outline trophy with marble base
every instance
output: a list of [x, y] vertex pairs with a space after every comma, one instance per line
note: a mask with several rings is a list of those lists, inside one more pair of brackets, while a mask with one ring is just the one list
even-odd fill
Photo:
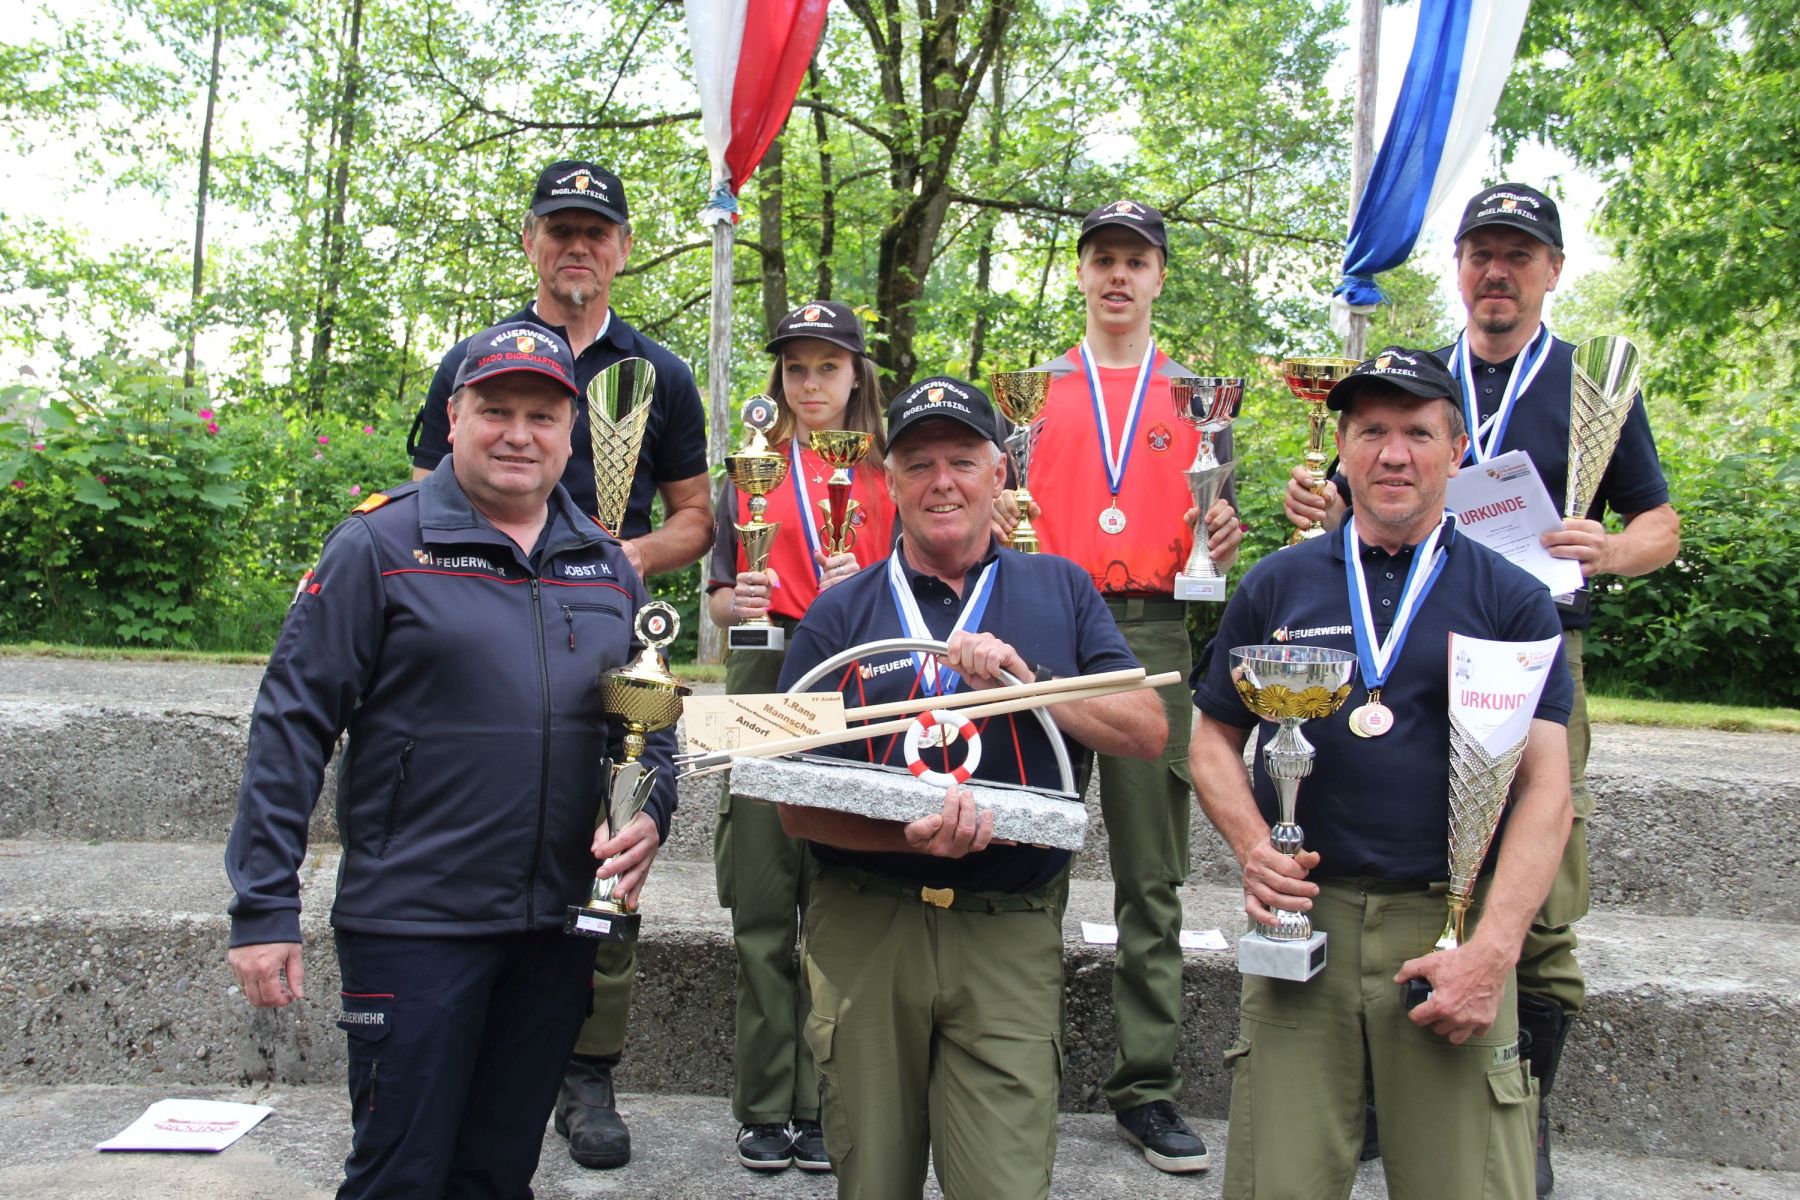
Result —
[[[1278, 734], [1263, 747], [1265, 766], [1278, 792], [1279, 820], [1271, 829], [1271, 843], [1278, 852], [1294, 857], [1304, 849], [1303, 831], [1295, 821], [1298, 784], [1311, 773], [1316, 749], [1299, 732], [1303, 720], [1332, 716], [1348, 697], [1357, 659], [1354, 653], [1310, 645], [1260, 645], [1231, 649], [1232, 677], [1241, 700], [1258, 717], [1279, 722]], [[1239, 940], [1240, 973], [1305, 982], [1326, 966], [1326, 933], [1314, 931], [1306, 913], [1276, 908], [1276, 924], [1259, 924]]]
[[[680, 627], [677, 612], [665, 602], [653, 601], [639, 610], [634, 628], [645, 648], [630, 665], [601, 676], [602, 707], [609, 713], [622, 719], [626, 728], [623, 763], [605, 765], [610, 771], [605, 824], [608, 837], [615, 836], [641, 812], [653, 791], [657, 768], [646, 768], [639, 760], [645, 748], [645, 735], [674, 726], [681, 716], [681, 700], [692, 690], [669, 673], [660, 656], [661, 648], [673, 641]], [[615, 895], [620, 876], [596, 880], [588, 904], [568, 906], [565, 916], [564, 933], [614, 941], [635, 941], [641, 924], [638, 910]]]
[[860, 504], [850, 496], [853, 483], [850, 471], [869, 451], [873, 443], [873, 435], [867, 432], [843, 430], [822, 430], [811, 433], [810, 446], [833, 469], [827, 480], [827, 498], [820, 502], [826, 518], [825, 552], [830, 556], [847, 552], [853, 544], [855, 536], [851, 521]]
[[1220, 462], [1214, 454], [1214, 436], [1228, 428], [1239, 412], [1245, 380], [1237, 377], [1188, 377], [1171, 380], [1171, 390], [1176, 418], [1198, 429], [1199, 441], [1196, 458], [1184, 474], [1199, 514], [1196, 522], [1194, 544], [1184, 569], [1176, 576], [1172, 593], [1177, 600], [1217, 602], [1225, 600], [1227, 577], [1208, 554], [1205, 516], [1231, 480], [1236, 462]]
[[[789, 470], [788, 457], [770, 448], [765, 435], [777, 420], [774, 402], [768, 397], [759, 395], [746, 402], [742, 411], [743, 424], [751, 431], [744, 447], [725, 459], [726, 471], [737, 489], [748, 496], [749, 523], [733, 525], [743, 545], [748, 571], [764, 572], [780, 522], [765, 522], [767, 494], [786, 480]], [[765, 615], [747, 618], [727, 630], [727, 647], [731, 650], [781, 650], [784, 646], [784, 630]]]
[[[1304, 464], [1312, 476], [1311, 491], [1321, 495], [1327, 482], [1324, 472], [1329, 457], [1325, 449], [1325, 436], [1329, 421], [1326, 399], [1332, 387], [1359, 365], [1358, 361], [1344, 358], [1321, 357], [1287, 359], [1280, 364], [1283, 377], [1292, 394], [1308, 404], [1309, 432]], [[1315, 520], [1307, 529], [1295, 531], [1289, 538], [1289, 545], [1320, 536], [1326, 532], [1321, 523]]]
[[1014, 492], [1020, 515], [1008, 542], [1011, 549], [1026, 553], [1039, 552], [1039, 540], [1028, 516], [1032, 502], [1028, 487], [1031, 454], [1042, 427], [1037, 423], [1047, 402], [1052, 377], [1046, 370], [996, 372], [991, 378], [994, 401], [1015, 430], [1006, 438], [1006, 448], [1012, 460], [1016, 481]]

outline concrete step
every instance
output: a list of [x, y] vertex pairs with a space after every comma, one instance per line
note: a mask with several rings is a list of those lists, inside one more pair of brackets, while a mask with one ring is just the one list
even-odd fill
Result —
[[[0, 847], [0, 1078], [21, 1084], [127, 1082], [179, 1087], [258, 1081], [321, 1083], [339, 1078], [344, 1050], [332, 1003], [338, 984], [326, 922], [337, 864], [329, 853], [310, 858], [304, 876], [308, 1001], [281, 1012], [251, 1012], [223, 968], [227, 892], [220, 847], [170, 843], [72, 844], [16, 840]], [[1581, 927], [1590, 986], [1588, 1011], [1567, 1048], [1555, 1109], [1557, 1124], [1575, 1144], [1765, 1168], [1800, 1170], [1800, 1094], [1791, 1033], [1800, 1019], [1800, 926], [1614, 913], [1596, 912]], [[726, 914], [717, 907], [710, 863], [659, 861], [646, 895], [638, 990], [621, 1084], [632, 1090], [725, 1095], [729, 1085], [734, 961]], [[1100, 1110], [1100, 1083], [1112, 1063], [1111, 950], [1080, 942], [1080, 920], [1110, 920], [1110, 887], [1100, 881], [1075, 881], [1066, 927], [1067, 1017], [1064, 1109]], [[1181, 1058], [1184, 1109], [1215, 1119], [1226, 1114], [1228, 1085], [1219, 1062], [1236, 1034], [1238, 978], [1231, 955], [1195, 953], [1186, 960]], [[1189, 887], [1184, 894], [1190, 928], [1242, 929], [1236, 888]]]
[[[252, 666], [0, 658], [0, 758], [9, 768], [0, 779], [0, 837], [100, 841], [222, 841], [234, 813], [249, 712], [262, 671]], [[1800, 806], [1800, 738], [1794, 735], [1705, 733], [1634, 726], [1597, 726], [1589, 778], [1599, 806], [1589, 834], [1595, 902], [1644, 912], [1800, 922], [1800, 842], [1767, 835]], [[710, 859], [719, 784], [710, 777], [686, 782], [667, 854], [684, 859]], [[1192, 840], [1193, 880], [1223, 884], [1236, 877], [1235, 863], [1196, 807]], [[1077, 861], [1077, 878], [1108, 879], [1105, 832], [1091, 797], [1088, 849]], [[314, 843], [323, 848], [335, 842], [330, 773], [314, 821]]]
[[[347, 1102], [340, 1086], [256, 1088], [120, 1086], [0, 1086], [0, 1194], [57, 1200], [330, 1200], [350, 1141]], [[726, 1101], [706, 1095], [624, 1094], [620, 1103], [633, 1135], [634, 1161], [617, 1171], [591, 1172], [572, 1163], [561, 1138], [547, 1131], [533, 1188], [540, 1200], [566, 1200], [618, 1193], [651, 1200], [735, 1200], [762, 1195], [824, 1200], [835, 1194], [834, 1177], [789, 1171], [764, 1177], [738, 1166], [730, 1148], [735, 1130]], [[1059, 1119], [1059, 1142], [1052, 1195], [1060, 1199], [1127, 1195], [1147, 1200], [1205, 1200], [1221, 1195], [1227, 1141], [1223, 1122], [1193, 1121], [1211, 1151], [1213, 1166], [1205, 1175], [1164, 1176], [1116, 1138], [1109, 1115], [1064, 1113]], [[1654, 1200], [1703, 1195], [1752, 1200], [1784, 1200], [1800, 1189], [1796, 1175], [1592, 1150], [1557, 1151], [1557, 1200]], [[276, 1110], [241, 1141], [219, 1155], [98, 1154], [91, 1146], [120, 1130], [154, 1101], [171, 1095], [267, 1104]], [[1382, 1200], [1388, 1195], [1379, 1162], [1363, 1164], [1349, 1200]], [[933, 1179], [924, 1194], [935, 1200], [943, 1195]]]

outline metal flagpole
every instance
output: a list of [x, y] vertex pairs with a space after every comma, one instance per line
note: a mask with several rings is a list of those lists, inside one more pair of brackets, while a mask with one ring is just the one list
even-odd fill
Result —
[[[731, 212], [709, 207], [703, 214], [703, 219], [712, 221], [712, 262], [707, 363], [708, 411], [708, 467], [713, 476], [713, 506], [716, 513], [721, 502], [725, 478], [721, 467], [728, 452], [730, 425], [731, 333], [735, 230]], [[723, 661], [723, 631], [706, 619], [704, 599], [697, 624], [698, 638], [697, 658], [702, 663], [716, 664]], [[705, 595], [705, 580], [711, 557], [710, 550], [701, 561], [701, 596]], [[715, 203], [721, 190], [730, 199], [729, 189], [715, 189]]]
[[[1383, 0], [1359, 0], [1359, 58], [1353, 132], [1351, 192], [1349, 211], [1350, 222], [1354, 220], [1366, 186], [1374, 155], [1374, 132], [1380, 46], [1380, 34]], [[1345, 357], [1361, 361], [1365, 356], [1369, 314], [1351, 311], [1349, 315], [1345, 346]]]

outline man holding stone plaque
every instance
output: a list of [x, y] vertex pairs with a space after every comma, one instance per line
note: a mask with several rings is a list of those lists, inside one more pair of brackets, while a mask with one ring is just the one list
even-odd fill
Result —
[[567, 347], [537, 325], [507, 322], [472, 339], [458, 373], [449, 418], [453, 454], [425, 479], [370, 498], [328, 537], [316, 568], [303, 578], [258, 692], [238, 809], [225, 859], [233, 889], [230, 968], [251, 1005], [278, 1008], [303, 997], [299, 872], [306, 860], [306, 829], [333, 746], [347, 729], [338, 778], [338, 823], [343, 852], [331, 918], [342, 985], [337, 1023], [346, 1033], [354, 1136], [339, 1197], [527, 1195], [567, 1052], [588, 1009], [592, 945], [562, 933], [564, 907], [587, 898], [600, 858], [622, 899], [635, 900], [674, 810], [671, 731], [650, 736], [644, 759], [663, 768], [645, 811], [610, 838], [594, 833], [602, 791], [595, 764], [621, 755], [625, 727], [609, 719], [594, 679], [628, 661], [635, 613], [648, 598], [617, 541], [576, 508], [560, 484], [578, 394]]
[[[655, 369], [655, 388], [622, 522], [614, 529], [633, 568], [642, 578], [682, 569], [702, 556], [712, 537], [712, 522], [704, 411], [691, 371], [679, 358], [632, 327], [610, 307], [611, 285], [632, 252], [632, 235], [623, 183], [611, 171], [590, 162], [566, 160], [550, 164], [539, 174], [521, 233], [522, 247], [538, 278], [535, 299], [509, 320], [536, 323], [563, 337], [574, 353], [574, 380], [581, 392], [563, 484], [580, 511], [595, 515], [597, 497], [586, 388], [602, 370], [631, 357], [646, 360]], [[635, 942], [601, 942], [595, 958], [593, 1015], [583, 1027], [558, 1106], [556, 1127], [569, 1137], [571, 1158], [588, 1168], [618, 1167], [630, 1160], [630, 1136], [614, 1102], [612, 1072], [623, 1052], [636, 960]], [[437, 370], [415, 424], [414, 478], [425, 476], [448, 451], [446, 415], [452, 380], [469, 347], [466, 341], [451, 348]], [[665, 511], [661, 526], [651, 529], [652, 504], [659, 494]]]
[[[822, 1080], [826, 1145], [845, 1200], [920, 1196], [929, 1153], [946, 1196], [1005, 1200], [1048, 1196], [1055, 1151], [1063, 986], [1060, 910], [1069, 852], [992, 841], [993, 815], [978, 810], [968, 789], [949, 786], [940, 812], [906, 824], [818, 808], [781, 807], [786, 830], [807, 840], [819, 868], [802, 940], [813, 1005], [806, 1031]], [[822, 593], [794, 632], [780, 682], [786, 688], [833, 654], [868, 642], [902, 636], [947, 642], [942, 657], [892, 650], [870, 656], [817, 685], [871, 703], [999, 685], [1002, 669], [1023, 680], [1130, 668], [1137, 663], [1085, 573], [1063, 558], [1004, 550], [991, 536], [990, 514], [1006, 473], [993, 406], [979, 387], [935, 376], [904, 390], [889, 406], [887, 478], [903, 535], [889, 559]], [[1050, 709], [1065, 736], [1096, 751], [1150, 758], [1163, 746], [1167, 722], [1156, 696], [1140, 691], [1053, 705]], [[988, 719], [977, 779], [1061, 788], [1051, 744], [1035, 719]], [[843, 744], [839, 754], [898, 764], [901, 738]]]
[[[1033, 456], [1033, 518], [1044, 552], [1069, 557], [1089, 573], [1136, 657], [1150, 673], [1191, 670], [1192, 657], [1183, 604], [1172, 596], [1176, 576], [1186, 565], [1199, 519], [1183, 472], [1196, 458], [1199, 432], [1174, 416], [1170, 379], [1193, 374], [1160, 350], [1151, 332], [1152, 310], [1167, 275], [1168, 241], [1162, 214], [1135, 200], [1118, 200], [1088, 214], [1078, 239], [1076, 281], [1085, 303], [1085, 332], [1079, 345], [1041, 367], [1053, 376]], [[1118, 1117], [1118, 1132], [1164, 1172], [1194, 1172], [1208, 1166], [1207, 1147], [1173, 1107], [1183, 1081], [1175, 1062], [1181, 1027], [1180, 885], [1188, 876], [1192, 791], [1186, 772], [1189, 715], [1179, 695], [1165, 696], [1171, 735], [1159, 759], [1144, 762], [1102, 753], [1098, 762], [1118, 932], [1113, 991], [1117, 1053], [1103, 1092]], [[1230, 487], [1203, 517], [1210, 556], [1221, 571], [1228, 570], [1243, 536]], [[998, 507], [997, 524], [1008, 535], [1018, 513], [1009, 492]], [[1232, 440], [1228, 431], [1217, 438], [1217, 455], [1229, 461]]]
[[[1466, 463], [1481, 463], [1506, 451], [1526, 450], [1559, 511], [1570, 487], [1568, 454], [1574, 345], [1554, 338], [1542, 318], [1547, 295], [1556, 288], [1564, 260], [1563, 233], [1555, 201], [1528, 185], [1508, 183], [1485, 189], [1468, 201], [1455, 242], [1458, 284], [1468, 317], [1465, 334], [1438, 355], [1449, 363], [1472, 438]], [[1521, 1023], [1531, 1035], [1530, 1060], [1544, 1096], [1550, 1091], [1570, 1024], [1583, 1005], [1585, 991], [1572, 924], [1589, 910], [1586, 824], [1594, 805], [1584, 778], [1590, 740], [1582, 672], [1583, 636], [1592, 619], [1582, 591], [1577, 605], [1559, 605], [1565, 654], [1576, 687], [1568, 733], [1575, 821], [1556, 881], [1531, 931], [1518, 967]], [[1584, 578], [1643, 575], [1672, 562], [1679, 549], [1679, 523], [1657, 455], [1642, 397], [1633, 404], [1590, 510], [1542, 539], [1552, 556], [1579, 561]], [[1328, 530], [1339, 527], [1349, 498], [1340, 476], [1317, 495], [1305, 487], [1304, 469], [1297, 469], [1284, 499], [1288, 518], [1302, 529], [1319, 519]], [[1539, 1123], [1538, 1195], [1551, 1191], [1547, 1106]], [[1624, 527], [1609, 533], [1600, 521], [1609, 507]]]
[[[1532, 576], [1456, 530], [1442, 500], [1467, 444], [1451, 377], [1431, 354], [1395, 347], [1362, 364], [1331, 391], [1342, 470], [1361, 503], [1342, 531], [1293, 546], [1258, 563], [1240, 583], [1195, 682], [1196, 727], [1189, 758], [1203, 807], [1240, 862], [1247, 915], [1267, 925], [1275, 908], [1306, 912], [1330, 940], [1325, 968], [1305, 982], [1245, 976], [1240, 1040], [1228, 1053], [1233, 1089], [1225, 1197], [1297, 1198], [1348, 1194], [1363, 1136], [1365, 1072], [1373, 1079], [1389, 1193], [1396, 1200], [1527, 1200], [1532, 1194], [1531, 1080], [1519, 1055], [1513, 969], [1532, 919], [1550, 886], [1570, 824], [1565, 735], [1573, 685], [1558, 659], [1537, 704], [1499, 832], [1476, 889], [1470, 934], [1460, 947], [1432, 952], [1446, 917], [1450, 807], [1450, 633], [1513, 644], [1555, 639], [1559, 626], [1549, 594]], [[1240, 699], [1228, 652], [1235, 645], [1314, 645], [1355, 653], [1361, 665], [1342, 710], [1305, 725], [1317, 756], [1298, 798], [1308, 848], [1290, 859], [1270, 846], [1274, 789], [1259, 756], [1253, 791], [1243, 772], [1243, 747], [1255, 718]], [[1433, 995], [1409, 1012], [1401, 984], [1425, 979]]]

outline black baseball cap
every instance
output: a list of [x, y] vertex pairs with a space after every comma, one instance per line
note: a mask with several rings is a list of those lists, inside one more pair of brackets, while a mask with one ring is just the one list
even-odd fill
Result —
[[1502, 225], [1521, 229], [1553, 247], [1561, 250], [1564, 244], [1559, 212], [1556, 203], [1542, 192], [1523, 184], [1505, 183], [1484, 190], [1471, 199], [1466, 206], [1454, 240], [1459, 243], [1470, 231], [1485, 226]]
[[617, 175], [592, 163], [578, 160], [561, 160], [545, 168], [538, 177], [531, 208], [532, 215], [540, 217], [556, 211], [575, 208], [593, 211], [621, 226], [628, 222], [628, 209], [623, 185]]
[[784, 317], [778, 326], [774, 337], [765, 344], [765, 351], [776, 354], [784, 342], [804, 338], [815, 338], [838, 346], [859, 355], [866, 353], [864, 333], [860, 321], [849, 306], [830, 301], [817, 301], [800, 306]]
[[1343, 411], [1363, 392], [1377, 386], [1392, 386], [1423, 399], [1453, 398], [1456, 394], [1456, 383], [1442, 362], [1432, 352], [1390, 346], [1360, 364], [1332, 388], [1327, 397], [1327, 407], [1333, 411]]
[[890, 403], [887, 415], [887, 443], [891, 450], [911, 428], [932, 420], [947, 419], [961, 422], [998, 446], [1002, 446], [996, 414], [989, 397], [980, 387], [966, 381], [938, 374], [918, 382], [901, 391]]
[[566, 342], [556, 334], [539, 326], [521, 322], [511, 322], [489, 328], [471, 339], [453, 385], [453, 391], [511, 372], [529, 372], [549, 377], [565, 388], [572, 399], [579, 399], [582, 393], [575, 383], [573, 359]]
[[1168, 250], [1166, 229], [1162, 215], [1158, 210], [1133, 200], [1118, 200], [1095, 209], [1084, 218], [1077, 244], [1078, 255], [1091, 235], [1103, 228], [1118, 227], [1131, 230], [1164, 252], [1166, 258]]

